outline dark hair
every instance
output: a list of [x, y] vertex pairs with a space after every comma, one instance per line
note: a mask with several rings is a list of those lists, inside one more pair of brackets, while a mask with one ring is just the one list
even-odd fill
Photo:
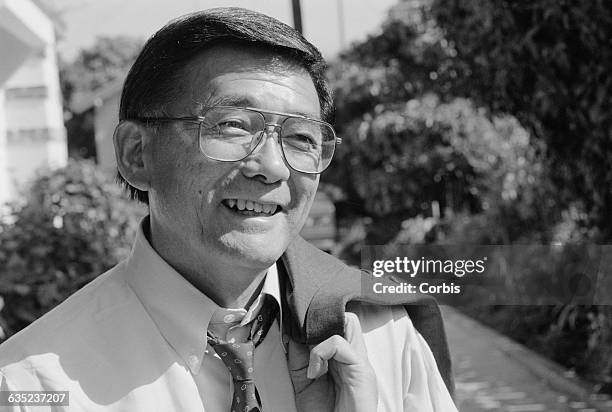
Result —
[[[242, 8], [229, 7], [211, 9], [186, 15], [170, 22], [151, 37], [144, 46], [127, 76], [122, 91], [119, 115], [121, 121], [148, 115], [159, 115], [163, 111], [164, 105], [176, 98], [180, 92], [179, 87], [182, 70], [190, 60], [214, 45], [222, 43], [243, 45], [263, 49], [305, 69], [311, 77], [318, 95], [321, 111], [321, 119], [333, 124], [333, 101], [330, 89], [325, 76], [326, 65], [319, 51], [298, 32], [289, 26], [269, 16]], [[131, 197], [148, 204], [148, 194], [131, 186], [119, 173], [117, 178], [129, 191]]]

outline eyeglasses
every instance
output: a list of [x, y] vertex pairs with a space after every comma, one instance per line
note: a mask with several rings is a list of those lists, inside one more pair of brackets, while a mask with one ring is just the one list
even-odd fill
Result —
[[[191, 117], [143, 117], [132, 119], [140, 121], [183, 121], [199, 123], [199, 146], [202, 153], [208, 158], [220, 161], [231, 162], [243, 160], [257, 150], [263, 140], [264, 134], [277, 134], [285, 161], [293, 169], [299, 172], [314, 174], [322, 173], [330, 164], [334, 153], [336, 144], [340, 144], [342, 140], [336, 136], [333, 128], [329, 123], [299, 115], [272, 111], [265, 111], [248, 107], [216, 106], [207, 110], [203, 116]], [[266, 122], [264, 114], [281, 116], [285, 118], [279, 123]]]

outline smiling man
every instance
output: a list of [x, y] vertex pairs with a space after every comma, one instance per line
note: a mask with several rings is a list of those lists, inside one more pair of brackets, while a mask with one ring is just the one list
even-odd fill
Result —
[[[319, 120], [321, 111], [316, 90], [308, 71], [291, 61], [286, 61], [262, 48], [229, 43], [213, 45], [192, 59], [182, 70], [183, 89], [179, 97], [166, 106], [165, 112], [179, 115], [175, 117], [133, 116], [118, 127], [117, 145], [120, 173], [132, 186], [149, 195], [151, 243], [159, 254], [193, 284], [216, 302], [226, 306], [236, 303], [243, 291], [260, 283], [260, 277], [284, 252], [303, 226], [316, 192], [320, 171], [330, 163], [336, 141], [332, 127]], [[134, 150], [144, 160], [133, 163]], [[160, 128], [152, 134], [151, 124]]]
[[[298, 238], [317, 190], [320, 175], [330, 164], [338, 140], [331, 125], [333, 108], [321, 54], [296, 31], [270, 17], [243, 9], [223, 8], [192, 14], [170, 22], [148, 41], [126, 79], [121, 100], [120, 121], [114, 136], [119, 175], [134, 197], [148, 204], [149, 216], [143, 220], [130, 257], [100, 277], [0, 347], [1, 408], [23, 411], [24, 391], [65, 392], [65, 405], [38, 402], [49, 410], [98, 411], [417, 411], [454, 411], [448, 353], [437, 306], [428, 300], [405, 302], [368, 302], [357, 295], [361, 274]], [[420, 303], [411, 308], [403, 303]]]

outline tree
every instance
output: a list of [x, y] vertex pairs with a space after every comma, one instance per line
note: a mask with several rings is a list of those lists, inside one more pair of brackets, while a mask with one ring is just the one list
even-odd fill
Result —
[[[501, 114], [494, 117], [491, 112], [455, 95], [453, 81], [458, 75], [455, 65], [456, 51], [453, 44], [444, 37], [433, 16], [430, 1], [400, 3], [392, 9], [381, 31], [343, 53], [331, 68], [331, 77], [336, 90], [337, 128], [340, 135], [345, 137], [334, 166], [324, 179], [343, 188], [350, 203], [360, 212], [375, 219], [371, 230], [385, 232], [370, 237], [369, 241], [385, 242], [394, 237], [404, 220], [419, 215], [431, 216], [436, 205], [442, 217], [450, 213], [494, 213], [493, 208], [502, 207], [513, 216], [503, 236], [495, 239], [495, 243], [523, 238], [529, 233], [541, 240], [551, 238], [550, 228], [559, 214], [547, 211], [555, 193], [547, 193], [548, 185], [538, 185], [546, 179], [546, 172], [538, 160], [538, 154], [527, 133], [515, 119]], [[515, 207], [521, 202], [528, 202], [522, 208]]]
[[[384, 115], [388, 124], [392, 118], [402, 119], [401, 106], [412, 99], [418, 99], [425, 92], [430, 70], [436, 64], [439, 57], [430, 45], [436, 43], [435, 36], [429, 36], [431, 29], [421, 17], [421, 13], [410, 13], [410, 3], [400, 3], [392, 9], [379, 34], [371, 36], [342, 53], [337, 61], [332, 64], [330, 74], [335, 91], [336, 127], [338, 134], [345, 137], [345, 143], [339, 147], [336, 161], [322, 179], [341, 188], [346, 193], [346, 200], [337, 206], [339, 210], [374, 217], [378, 222], [373, 228], [383, 223], [389, 230], [389, 238], [397, 231], [402, 220], [421, 207], [405, 210], [401, 207], [412, 201], [406, 198], [394, 206], [394, 195], [387, 197], [379, 204], [372, 201], [375, 194], [364, 191], [365, 184], [360, 185], [360, 179], [373, 169], [368, 155], [388, 155], [388, 152], [376, 154], [369, 145], [379, 137], [373, 133], [367, 140], [363, 133], [359, 140], [355, 140], [362, 123], [362, 132], [368, 123], [374, 123], [378, 115]], [[405, 133], [394, 133], [397, 142], [390, 142], [386, 147], [390, 149], [402, 145], [408, 137]], [[427, 124], [423, 118], [420, 126], [412, 125], [410, 135], [417, 134]], [[388, 183], [385, 178], [376, 184], [379, 189], [385, 191]], [[411, 179], [414, 186], [421, 186], [423, 174], [420, 179]], [[369, 178], [368, 183], [374, 183]]]
[[75, 93], [85, 93], [97, 90], [112, 81], [124, 77], [143, 46], [143, 40], [126, 36], [115, 36], [113, 37], [98, 37], [93, 45], [89, 48], [81, 50], [73, 61], [69, 63], [62, 63], [60, 69], [60, 77], [65, 107], [69, 107], [72, 98]]
[[533, 136], [546, 144], [546, 156], [551, 177], [565, 205], [573, 205], [586, 212], [587, 217], [583, 223], [591, 239], [603, 242], [612, 241], [612, 173], [608, 166], [612, 161], [612, 22], [612, 3], [600, 0], [584, 2], [569, 0], [538, 0], [530, 2], [463, 0], [433, 0], [431, 11], [445, 38], [452, 43], [456, 54], [449, 65], [456, 74], [452, 89], [455, 95], [467, 96], [494, 112], [509, 113], [517, 117]]
[[91, 97], [91, 93], [114, 81], [125, 77], [130, 67], [135, 60], [143, 44], [142, 40], [124, 36], [117, 36], [113, 37], [98, 37], [94, 45], [89, 48], [81, 50], [73, 62], [60, 62], [60, 78], [68, 139], [69, 156], [79, 158], [96, 158], [96, 149], [94, 137], [94, 112], [90, 110], [80, 113], [75, 113], [72, 109], [72, 104], [76, 96], [87, 99]]
[[[609, 241], [612, 236], [612, 173], [607, 166], [612, 163], [612, 136], [610, 104], [612, 100], [612, 5], [605, 1], [537, 0], [531, 2], [478, 0], [404, 0], [392, 9], [380, 32], [351, 47], [330, 70], [337, 89], [338, 131], [344, 139], [336, 164], [325, 179], [339, 185], [364, 214], [374, 218], [368, 243], [405, 242], [442, 242], [479, 244], [538, 243], [581, 241]], [[572, 303], [548, 307], [484, 307], [475, 299], [471, 314], [514, 337], [597, 382], [612, 382], [610, 309], [602, 306], [583, 306]], [[439, 216], [427, 206], [441, 204]], [[526, 273], [523, 282], [532, 281]]]

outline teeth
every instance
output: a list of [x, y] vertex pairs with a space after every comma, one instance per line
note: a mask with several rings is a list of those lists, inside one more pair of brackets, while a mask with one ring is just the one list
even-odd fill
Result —
[[265, 213], [271, 214], [275, 212], [277, 206], [275, 205], [267, 204], [263, 204], [262, 207], [262, 211]]
[[257, 213], [261, 213], [272, 214], [276, 212], [278, 206], [273, 204], [263, 204], [251, 201], [252, 200], [236, 199], [226, 199], [226, 204], [231, 208], [235, 207], [239, 210], [243, 211], [244, 210], [253, 211]]

